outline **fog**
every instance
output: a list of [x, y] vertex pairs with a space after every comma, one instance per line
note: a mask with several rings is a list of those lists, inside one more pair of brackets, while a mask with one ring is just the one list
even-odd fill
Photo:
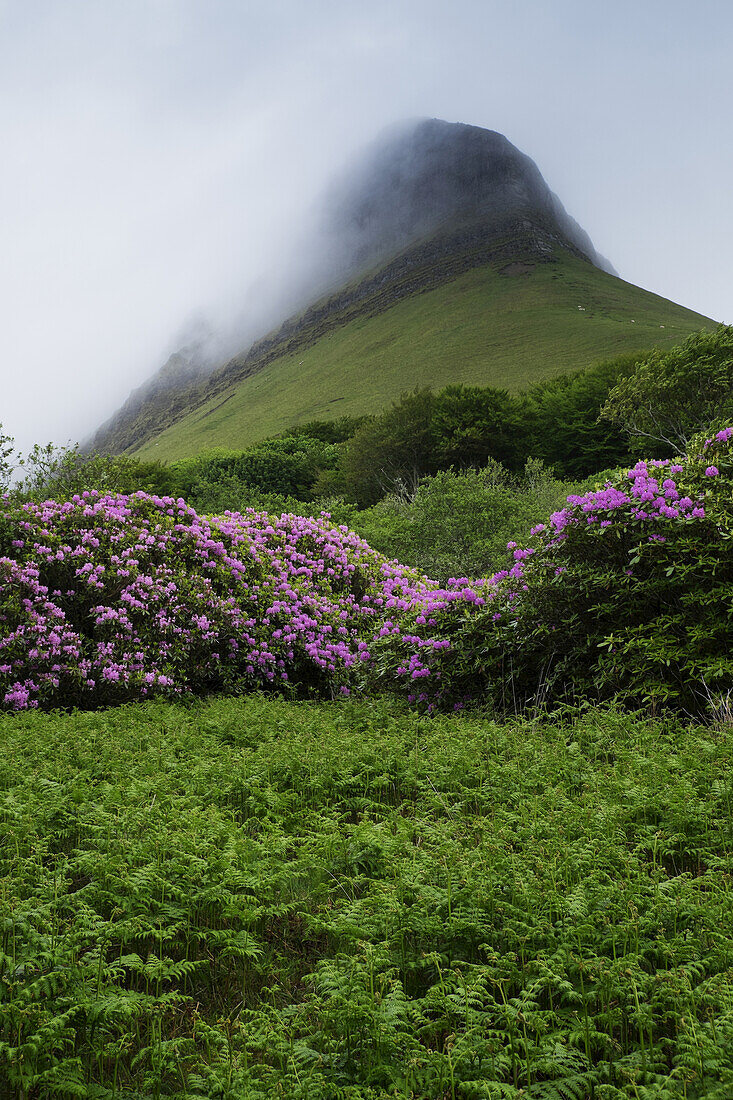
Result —
[[0, 0], [0, 304], [1, 424], [21, 443], [84, 439], [190, 335], [211, 330], [215, 356], [279, 319], [317, 281], [326, 259], [311, 235], [324, 190], [380, 131], [406, 117], [435, 117], [497, 129], [535, 161], [553, 191], [622, 277], [724, 322], [733, 321], [732, 78], [728, 57], [733, 11], [726, 1], [589, 4], [580, 1], [498, 3], [490, 0], [372, 0], [368, 5], [339, 0], [216, 0]]

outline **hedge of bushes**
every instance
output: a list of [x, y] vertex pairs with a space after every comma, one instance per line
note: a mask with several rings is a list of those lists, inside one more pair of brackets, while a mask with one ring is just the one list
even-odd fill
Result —
[[525, 546], [510, 543], [507, 567], [487, 579], [450, 578], [442, 587], [371, 549], [363, 539], [323, 515], [317, 519], [249, 511], [204, 519], [182, 500], [141, 493], [105, 496], [90, 490], [66, 502], [19, 503], [5, 497], [0, 512], [0, 699], [5, 708], [105, 705], [145, 696], [251, 690], [272, 685], [303, 693], [332, 694], [385, 687], [430, 710], [478, 701], [511, 710], [542, 701], [619, 698], [632, 702], [699, 711], [711, 702], [722, 707], [733, 688], [733, 478], [732, 427], [709, 438], [693, 441], [688, 459], [642, 462], [610, 479], [602, 488], [568, 498], [566, 506], [534, 528]]

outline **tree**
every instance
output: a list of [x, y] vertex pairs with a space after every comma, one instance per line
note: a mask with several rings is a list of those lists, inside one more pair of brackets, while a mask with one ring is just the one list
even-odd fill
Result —
[[563, 505], [567, 494], [576, 486], [557, 481], [541, 462], [530, 459], [521, 475], [512, 474], [492, 458], [480, 469], [443, 470], [422, 480], [412, 501], [390, 496], [355, 517], [352, 521], [371, 546], [443, 583], [451, 577], [476, 577], [489, 575], [504, 566], [507, 556], [507, 542], [512, 539], [523, 539], [532, 526]]
[[345, 483], [349, 496], [362, 506], [372, 504], [388, 493], [395, 493], [410, 498], [414, 495], [421, 479], [436, 469], [436, 444], [434, 418], [435, 398], [428, 387], [405, 395], [389, 409], [373, 421], [364, 424], [346, 444], [342, 462]]
[[686, 454], [689, 440], [693, 434], [722, 418], [733, 419], [733, 327], [721, 325], [713, 332], [702, 331], [691, 335], [682, 344], [667, 351], [656, 350], [643, 359], [631, 375], [620, 380], [611, 391], [601, 411], [602, 418], [620, 426], [633, 438], [662, 445], [673, 453]]
[[632, 372], [644, 356], [633, 354], [601, 362], [583, 370], [554, 377], [537, 384], [520, 396], [522, 430], [518, 434], [518, 448], [524, 448], [522, 457], [536, 456], [554, 468], [562, 477], [581, 478], [599, 470], [620, 465], [628, 459], [628, 437], [616, 425], [598, 423], [599, 414], [612, 388], [624, 377]]
[[437, 450], [441, 466], [479, 467], [492, 458], [510, 469], [516, 466], [519, 420], [517, 403], [506, 391], [488, 387], [472, 387], [453, 385], [441, 391], [435, 398], [434, 421]]
[[7, 492], [11, 484], [14, 470], [16, 465], [14, 438], [5, 435], [0, 424], [0, 493]]

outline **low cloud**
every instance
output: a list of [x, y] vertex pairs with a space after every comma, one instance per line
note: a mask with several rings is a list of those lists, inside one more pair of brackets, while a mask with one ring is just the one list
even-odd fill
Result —
[[[533, 158], [561, 200], [624, 277], [715, 317], [729, 320], [733, 226], [726, 181], [731, 176], [728, 106], [733, 90], [721, 33], [711, 37], [686, 26], [685, 5], [664, 4], [664, 20], [620, 2], [613, 24], [575, 0], [548, 7], [532, 0], [513, 9], [479, 0], [358, 4], [295, 0], [207, 5], [198, 0], [10, 1], [0, 5], [0, 127], [4, 149], [0, 182], [0, 346], [3, 386], [0, 422], [23, 443], [84, 438], [166, 359], [188, 329], [204, 318], [216, 331], [247, 340], [304, 292], [302, 276], [320, 264], [310, 232], [323, 188], [384, 127], [404, 117], [435, 116], [497, 129]], [[730, 30], [731, 12], [723, 5], [716, 12]]]

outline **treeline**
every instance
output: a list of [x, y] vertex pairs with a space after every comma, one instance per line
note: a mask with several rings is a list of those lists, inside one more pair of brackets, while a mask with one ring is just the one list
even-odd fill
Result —
[[551, 379], [517, 395], [487, 387], [450, 386], [437, 394], [425, 388], [406, 395], [388, 411], [362, 426], [345, 447], [336, 473], [320, 483], [365, 507], [394, 491], [412, 496], [423, 478], [450, 469], [482, 468], [491, 459], [512, 473], [519, 473], [531, 457], [540, 460], [562, 478], [577, 479], [622, 462], [628, 457], [628, 436], [611, 423], [598, 423], [599, 414], [613, 386], [636, 365], [638, 358], [628, 357], [587, 370]]
[[254, 492], [277, 495], [305, 502], [337, 497], [364, 509], [393, 494], [412, 500], [424, 479], [446, 471], [478, 470], [496, 461], [512, 475], [519, 476], [530, 459], [540, 461], [558, 479], [575, 481], [624, 463], [636, 454], [653, 452], [658, 458], [684, 452], [688, 437], [716, 419], [733, 414], [733, 327], [720, 326], [715, 332], [694, 333], [678, 348], [629, 355], [544, 381], [516, 395], [490, 387], [451, 386], [435, 394], [428, 388], [413, 390], [378, 416], [306, 423], [241, 451], [216, 451], [166, 467], [166, 476], [174, 476], [182, 494], [206, 510]]
[[500, 567], [509, 541], [562, 505], [568, 493], [579, 490], [579, 478], [622, 463], [628, 454], [627, 436], [609, 424], [598, 424], [599, 412], [613, 385], [633, 368], [635, 359], [627, 358], [548, 381], [516, 397], [492, 388], [452, 386], [436, 394], [427, 389], [413, 391], [379, 416], [308, 422], [243, 450], [218, 449], [168, 466], [127, 456], [82, 456], [75, 450], [64, 453], [37, 447], [23, 462], [23, 477], [15, 482], [15, 492], [30, 499], [65, 498], [88, 489], [128, 493], [138, 491], [183, 498], [200, 514], [217, 514], [254, 507], [277, 514], [329, 512], [333, 520], [357, 531], [377, 550], [440, 581], [453, 576], [483, 576]]
[[[247, 505], [256, 494], [309, 503], [335, 497], [364, 508], [393, 493], [411, 498], [424, 478], [448, 470], [481, 469], [492, 460], [518, 476], [530, 458], [540, 460], [560, 478], [577, 479], [623, 462], [628, 456], [628, 433], [618, 426], [597, 419], [612, 388], [637, 368], [642, 356], [629, 356], [549, 380], [516, 395], [489, 387], [450, 386], [436, 394], [426, 388], [412, 391], [379, 415], [309, 422], [241, 450], [218, 449], [168, 465], [127, 456], [81, 455], [77, 449], [64, 452], [38, 447], [18, 464], [15, 488], [30, 497], [62, 495], [91, 488], [128, 492], [139, 490], [182, 497], [207, 513]], [[10, 462], [3, 471], [8, 486]]]

